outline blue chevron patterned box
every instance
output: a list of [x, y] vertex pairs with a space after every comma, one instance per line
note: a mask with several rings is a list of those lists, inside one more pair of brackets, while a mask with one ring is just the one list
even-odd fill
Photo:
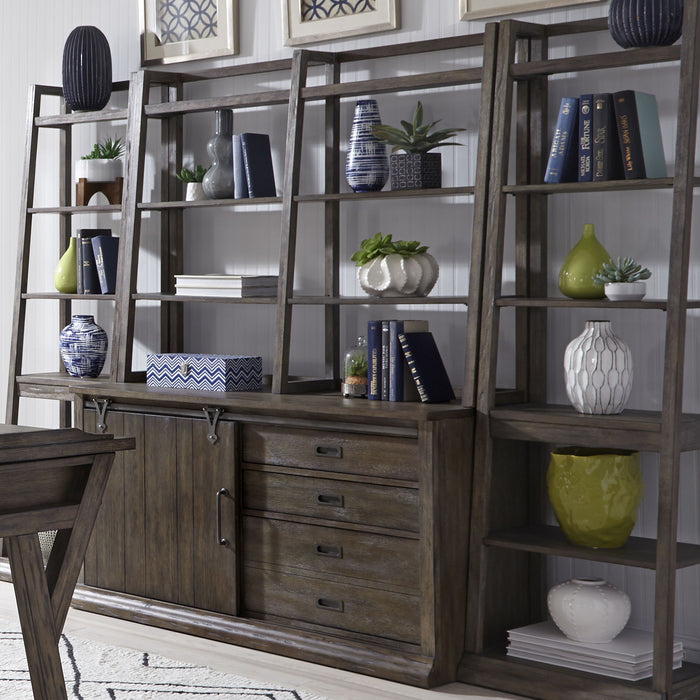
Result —
[[258, 356], [226, 355], [208, 355], [164, 353], [164, 354], [148, 354], [146, 372], [147, 386], [214, 391], [258, 391], [262, 389], [262, 359]]

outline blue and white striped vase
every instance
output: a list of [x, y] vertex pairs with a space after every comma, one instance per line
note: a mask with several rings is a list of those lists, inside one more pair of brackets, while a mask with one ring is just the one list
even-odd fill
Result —
[[68, 374], [75, 377], [98, 377], [102, 369], [106, 359], [108, 344], [107, 334], [100, 326], [96, 324], [92, 315], [73, 315], [71, 323], [60, 332], [60, 354]]
[[381, 190], [387, 182], [389, 174], [389, 163], [386, 151], [386, 144], [372, 134], [372, 126], [381, 124], [377, 102], [373, 99], [361, 100], [356, 103], [346, 162], [346, 178], [349, 185], [355, 192], [369, 192]]

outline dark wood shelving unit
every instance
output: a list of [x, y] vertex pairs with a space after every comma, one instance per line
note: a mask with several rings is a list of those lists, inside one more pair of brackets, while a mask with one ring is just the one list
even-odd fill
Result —
[[[682, 44], [670, 47], [626, 50], [548, 59], [548, 40], [552, 37], [576, 37], [589, 32], [608, 32], [606, 18], [546, 26], [507, 20], [500, 23], [497, 83], [500, 87], [492, 119], [497, 128], [491, 153], [487, 247], [485, 254], [481, 341], [476, 417], [466, 641], [459, 680], [546, 700], [574, 697], [619, 700], [687, 700], [700, 696], [700, 667], [685, 662], [677, 672], [672, 669], [676, 570], [700, 564], [700, 546], [677, 541], [680, 453], [700, 449], [700, 416], [682, 412], [684, 349], [687, 310], [699, 307], [687, 298], [693, 195], [699, 179], [694, 176], [700, 63], [700, 20], [697, 1], [685, 2]], [[660, 63], [674, 62], [679, 75], [674, 177], [668, 179], [542, 185], [550, 138], [546, 132], [549, 77]], [[653, 677], [632, 683], [546, 664], [516, 660], [506, 655], [507, 630], [546, 619], [544, 570], [547, 556], [573, 558], [654, 571], [653, 644]], [[547, 297], [547, 199], [597, 192], [621, 199], [629, 192], [669, 188], [669, 209], [668, 298], [635, 302], [581, 301]], [[547, 404], [546, 374], [548, 310], [577, 308], [664, 311], [666, 325], [663, 388], [659, 411], [625, 410], [619, 415], [582, 415], [569, 406]], [[573, 444], [656, 452], [660, 456], [656, 538], [631, 538], [623, 548], [610, 550], [571, 546], [556, 527], [547, 526], [543, 472], [551, 444]], [[516, 387], [522, 391], [522, 403], [498, 404], [495, 383], [497, 367], [500, 309], [515, 308], [516, 360]], [[516, 277], [514, 296], [500, 296], [506, 232], [515, 237]], [[514, 200], [516, 214], [514, 224], [506, 223], [507, 199]], [[510, 153], [514, 153], [515, 167], [509, 168]], [[510, 143], [512, 122], [515, 145]]]

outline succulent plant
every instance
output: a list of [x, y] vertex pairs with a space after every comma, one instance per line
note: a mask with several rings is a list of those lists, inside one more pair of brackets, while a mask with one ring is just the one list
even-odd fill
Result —
[[424, 253], [428, 250], [428, 246], [421, 245], [420, 241], [392, 241], [392, 234], [388, 234], [384, 236], [380, 232], [371, 238], [365, 239], [360, 243], [360, 249], [351, 256], [351, 260], [359, 267], [363, 265], [377, 257], [393, 254], [398, 254], [404, 257], [411, 257], [419, 254]]
[[179, 180], [186, 183], [202, 182], [208, 168], [205, 168], [201, 165], [197, 165], [194, 170], [183, 168], [175, 175]]
[[368, 370], [368, 361], [366, 353], [358, 351], [352, 355], [349, 359], [347, 368], [348, 372], [348, 376], [361, 377], [366, 377]]
[[103, 159], [117, 159], [123, 157], [125, 150], [125, 146], [122, 142], [120, 137], [115, 140], [108, 136], [104, 141], [94, 144], [92, 151], [88, 154], [81, 157], [82, 160]]
[[636, 263], [635, 260], [629, 257], [623, 258], [619, 257], [615, 260], [611, 258], [608, 262], [603, 265], [593, 277], [593, 281], [598, 284], [628, 282], [633, 282], [647, 279], [651, 276], [651, 272], [647, 269]]
[[443, 129], [430, 132], [440, 120], [427, 124], [423, 124], [423, 106], [419, 100], [411, 122], [401, 120], [404, 131], [398, 128], [382, 124], [373, 126], [372, 131], [373, 135], [392, 146], [392, 152], [403, 150], [407, 153], [424, 153], [440, 146], [453, 145], [462, 145], [456, 142], [449, 141], [455, 134], [466, 129], [460, 128]]

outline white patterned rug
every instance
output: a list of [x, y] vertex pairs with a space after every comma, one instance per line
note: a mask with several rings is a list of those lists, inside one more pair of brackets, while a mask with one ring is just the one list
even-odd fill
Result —
[[[328, 700], [299, 690], [273, 686], [248, 679], [215, 671], [206, 667], [190, 665], [144, 652], [112, 647], [62, 634], [60, 649], [69, 700], [183, 700]], [[0, 699], [5, 700], [31, 700], [32, 694], [22, 638], [17, 627], [0, 619]]]

